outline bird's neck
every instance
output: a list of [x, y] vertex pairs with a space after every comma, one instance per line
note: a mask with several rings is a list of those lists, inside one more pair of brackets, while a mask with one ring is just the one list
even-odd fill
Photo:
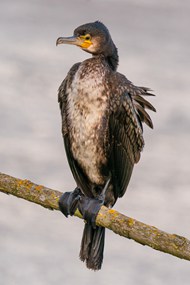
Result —
[[113, 71], [116, 71], [118, 66], [119, 61], [118, 54], [114, 55], [105, 57], [106, 60]]
[[96, 57], [104, 58], [105, 60], [108, 64], [110, 68], [114, 71], [116, 71], [119, 63], [119, 58], [117, 49], [113, 42], [112, 41], [110, 46], [109, 44], [109, 48], [104, 51], [100, 54], [99, 54], [94, 55], [96, 54], [92, 55]]
[[106, 60], [113, 71], [116, 71], [118, 66], [119, 60], [118, 52], [116, 47], [114, 43], [113, 42], [112, 40], [109, 47], [109, 48], [105, 54], [105, 56], [104, 54]]

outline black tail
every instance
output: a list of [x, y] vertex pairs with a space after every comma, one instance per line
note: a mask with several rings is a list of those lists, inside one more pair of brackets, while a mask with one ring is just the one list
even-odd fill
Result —
[[84, 228], [82, 240], [81, 244], [80, 257], [81, 260], [86, 262], [87, 269], [88, 268], [94, 270], [100, 270], [103, 260], [104, 243], [105, 237], [105, 228], [103, 227], [96, 227], [95, 229], [90, 225], [87, 223]]

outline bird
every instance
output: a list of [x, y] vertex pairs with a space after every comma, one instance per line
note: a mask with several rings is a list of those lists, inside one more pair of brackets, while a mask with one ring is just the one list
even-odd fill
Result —
[[117, 71], [119, 60], [118, 51], [106, 26], [100, 20], [81, 25], [75, 29], [71, 37], [58, 37], [56, 45], [64, 44], [75, 45], [92, 56], [73, 65], [58, 89], [58, 99], [62, 120], [62, 131], [65, 149], [70, 168], [76, 183], [74, 191], [64, 193], [59, 200], [59, 207], [62, 213], [67, 217], [74, 214], [75, 210], [78, 208], [86, 222], [84, 228], [80, 251], [80, 259], [86, 263], [87, 268], [94, 270], [100, 270], [103, 262], [105, 234], [105, 228], [96, 226], [96, 218], [102, 204], [111, 209], [119, 198], [124, 195], [128, 186], [134, 166], [139, 160], [144, 146], [143, 129], [143, 122], [153, 129], [153, 124], [147, 110], [156, 111], [152, 104], [146, 98], [154, 95], [149, 88], [136, 86], [123, 75]]

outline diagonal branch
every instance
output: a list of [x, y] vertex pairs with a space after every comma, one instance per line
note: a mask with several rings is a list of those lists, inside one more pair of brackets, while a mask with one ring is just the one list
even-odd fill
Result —
[[[183, 259], [190, 260], [190, 241], [184, 237], [174, 234], [170, 234], [160, 230], [153, 226], [147, 225], [132, 218], [126, 216], [120, 213], [113, 209], [109, 209], [104, 206], [102, 206], [97, 217], [96, 222], [97, 225], [105, 227], [122, 236], [127, 238], [132, 239], [141, 244], [149, 246], [155, 249], [175, 256]], [[40, 205], [46, 208], [54, 210], [59, 210], [58, 201], [62, 193], [58, 191], [47, 188], [41, 185], [34, 184], [28, 180], [23, 180], [9, 176], [0, 172], [0, 191], [4, 193], [13, 195], [18, 197]], [[75, 216], [83, 218], [77, 209]]]

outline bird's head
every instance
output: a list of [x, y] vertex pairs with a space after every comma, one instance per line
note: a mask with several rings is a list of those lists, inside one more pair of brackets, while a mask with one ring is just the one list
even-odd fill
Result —
[[116, 69], [118, 62], [118, 58], [117, 49], [114, 44], [107, 28], [104, 24], [98, 21], [95, 22], [85, 24], [80, 26], [74, 30], [73, 36], [69, 37], [59, 37], [56, 42], [56, 45], [62, 44], [66, 44], [75, 45], [81, 48], [85, 51], [92, 54], [93, 55], [103, 55], [107, 58], [112, 60], [114, 58], [114, 62], [110, 64], [114, 65], [113, 69]]

